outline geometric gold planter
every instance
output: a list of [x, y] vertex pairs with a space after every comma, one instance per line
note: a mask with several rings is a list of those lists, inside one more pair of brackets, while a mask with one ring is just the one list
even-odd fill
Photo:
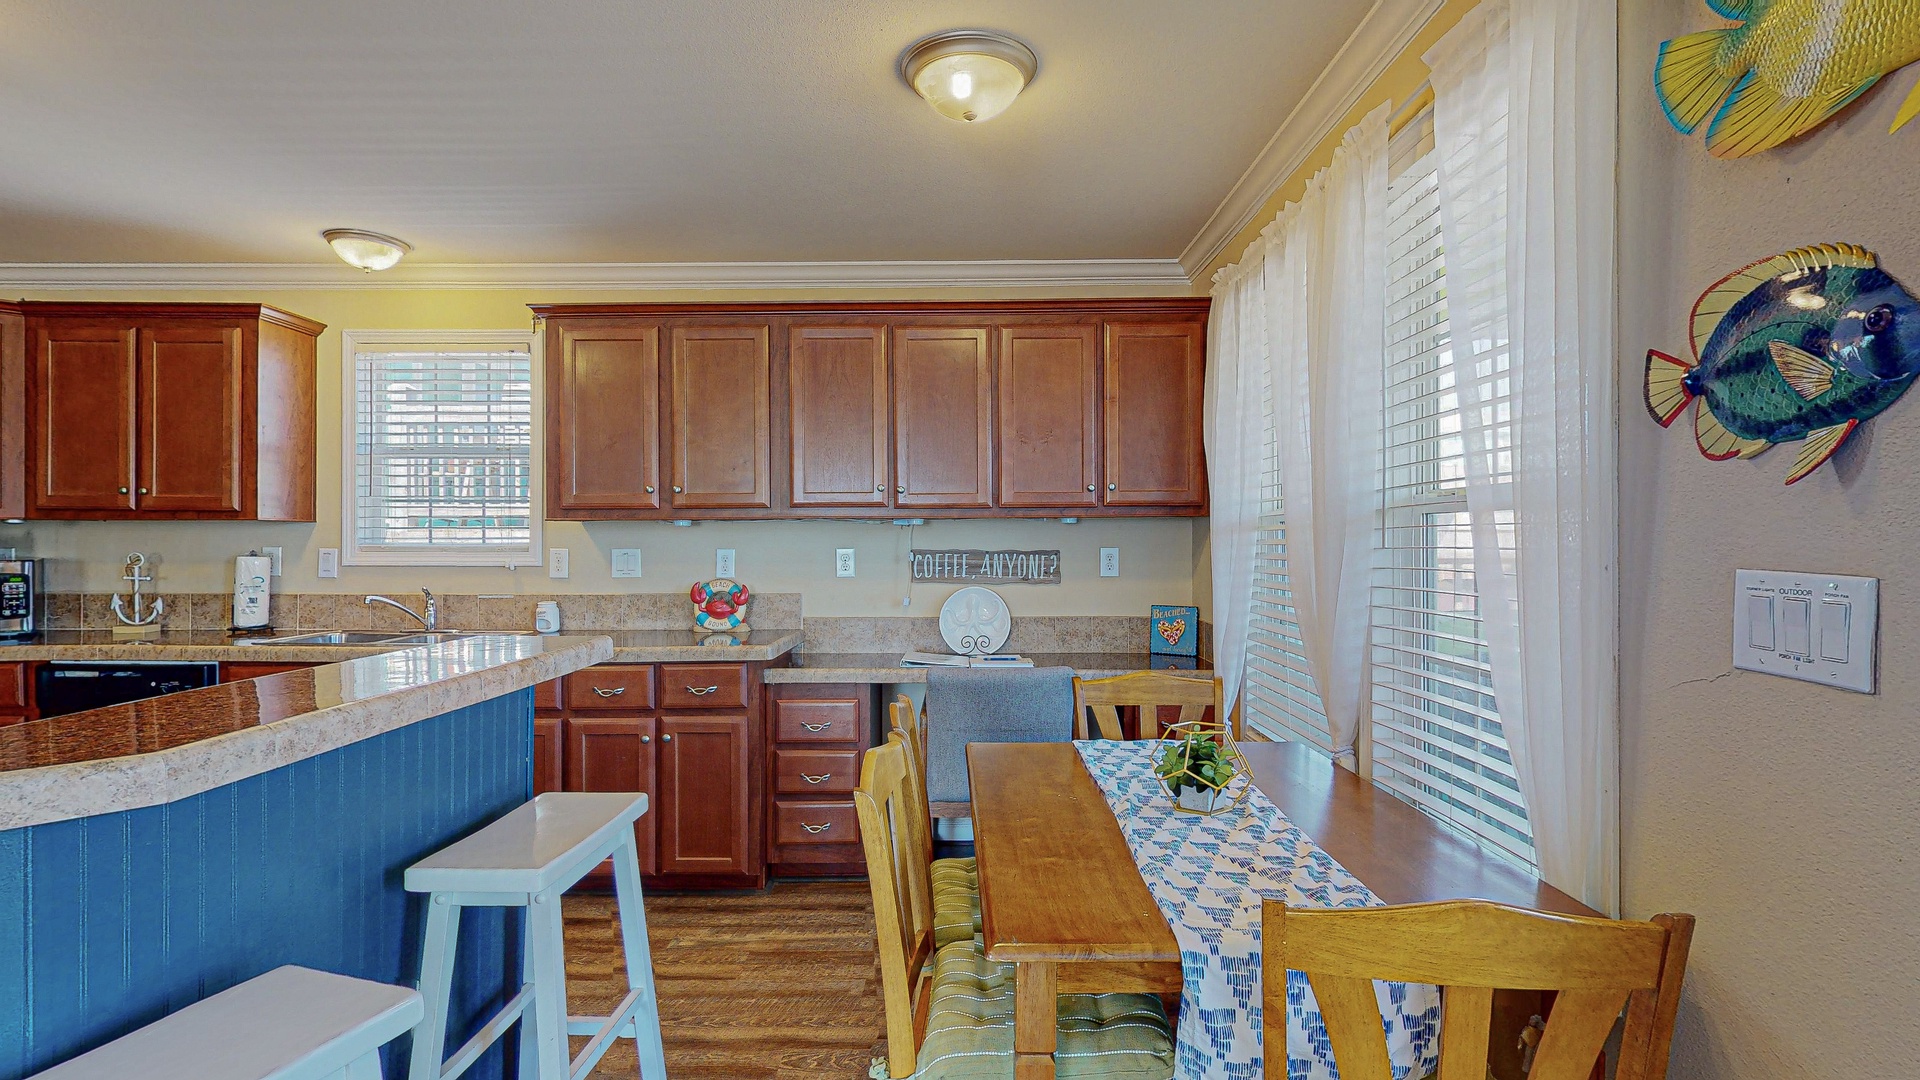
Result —
[[[1176, 811], [1211, 816], [1233, 809], [1246, 799], [1253, 786], [1250, 770], [1240, 752], [1229, 727], [1220, 724], [1192, 722], [1170, 724], [1159, 741], [1163, 748], [1153, 756], [1156, 779], [1166, 792]], [[1210, 743], [1220, 748], [1222, 754], [1215, 760], [1231, 766], [1231, 775], [1210, 782], [1196, 775], [1185, 775], [1196, 743]], [[1177, 794], [1172, 782], [1177, 776], [1184, 780]], [[1173, 765], [1170, 776], [1162, 776], [1162, 767]]]

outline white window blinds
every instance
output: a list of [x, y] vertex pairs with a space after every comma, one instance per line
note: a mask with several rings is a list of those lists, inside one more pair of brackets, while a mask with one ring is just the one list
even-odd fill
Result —
[[[1534, 855], [1528, 821], [1495, 699], [1477, 588], [1475, 550], [1466, 503], [1464, 448], [1447, 306], [1447, 287], [1430, 114], [1416, 119], [1395, 140], [1388, 239], [1388, 327], [1385, 378], [1381, 557], [1373, 595], [1372, 773], [1378, 783], [1430, 813], [1465, 829], [1493, 848], [1531, 865]], [[1495, 512], [1501, 555], [1511, 562], [1514, 536], [1510, 509]], [[1510, 477], [1510, 454], [1498, 453], [1504, 475]]]
[[[1262, 466], [1262, 509], [1255, 541], [1254, 596], [1250, 612], [1243, 712], [1248, 727], [1269, 738], [1304, 742], [1331, 754], [1332, 742], [1322, 703], [1309, 670], [1289, 584], [1284, 504], [1274, 424], [1269, 423]], [[1262, 412], [1272, 418], [1275, 409], [1270, 382], [1263, 395]]]
[[498, 565], [538, 562], [532, 451], [531, 343], [522, 341], [427, 345], [349, 342], [353, 390], [351, 458], [346, 560], [351, 563]]

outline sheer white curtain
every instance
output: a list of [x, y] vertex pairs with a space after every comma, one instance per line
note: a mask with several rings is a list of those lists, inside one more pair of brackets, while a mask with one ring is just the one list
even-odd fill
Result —
[[1615, 452], [1613, 346], [1616, 6], [1613, 0], [1485, 0], [1425, 55], [1432, 73], [1442, 224], [1477, 567], [1503, 569], [1477, 574], [1498, 709], [1514, 759], [1543, 878], [1593, 906], [1613, 913], [1618, 907]]
[[[1387, 141], [1389, 106], [1382, 105], [1347, 134], [1329, 166], [1313, 177], [1300, 201], [1289, 205], [1239, 264], [1222, 272], [1214, 294], [1216, 322], [1230, 308], [1238, 319], [1263, 322], [1270, 365], [1276, 457], [1285, 511], [1289, 584], [1307, 659], [1337, 755], [1351, 763], [1368, 693], [1369, 600], [1379, 498], [1375, 485], [1380, 435], [1380, 405], [1386, 293]], [[1237, 521], [1232, 537], [1213, 536], [1215, 591], [1242, 589], [1239, 580], [1223, 581], [1222, 559], [1244, 561], [1251, 581], [1251, 543], [1241, 554]], [[1258, 471], [1258, 452], [1224, 467], [1209, 445], [1211, 468], [1235, 482], [1242, 467]], [[1245, 649], [1245, 638], [1224, 634], [1216, 615], [1216, 636], [1228, 648]], [[1263, 321], [1244, 311], [1252, 302], [1264, 306]]]
[[1240, 700], [1253, 596], [1256, 534], [1262, 507], [1262, 459], [1269, 423], [1262, 405], [1268, 383], [1268, 347], [1261, 275], [1257, 265], [1225, 268], [1216, 275], [1210, 319], [1209, 357], [1205, 376], [1203, 429], [1209, 472], [1213, 642], [1216, 673], [1223, 681], [1228, 711]]

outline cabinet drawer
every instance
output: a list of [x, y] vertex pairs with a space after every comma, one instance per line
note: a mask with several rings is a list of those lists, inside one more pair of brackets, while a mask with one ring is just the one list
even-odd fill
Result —
[[860, 745], [862, 733], [859, 728], [861, 710], [859, 701], [852, 699], [777, 699], [772, 702], [774, 713], [774, 740], [779, 743]]
[[26, 665], [22, 663], [0, 663], [0, 708], [15, 707], [25, 708], [27, 702], [27, 684]]
[[782, 794], [848, 794], [857, 786], [860, 755], [857, 751], [797, 750], [775, 750], [774, 755], [775, 792]]
[[651, 665], [601, 665], [574, 672], [564, 679], [565, 699], [568, 707], [577, 710], [620, 710], [625, 711], [648, 710], [653, 707], [653, 671]]
[[857, 815], [851, 802], [813, 802], [781, 799], [776, 801], [774, 819], [774, 843], [779, 844], [812, 845], [857, 842], [859, 838]]
[[666, 710], [720, 708], [742, 708], [746, 702], [746, 666], [737, 664], [663, 664], [659, 666], [661, 684], [661, 707]]

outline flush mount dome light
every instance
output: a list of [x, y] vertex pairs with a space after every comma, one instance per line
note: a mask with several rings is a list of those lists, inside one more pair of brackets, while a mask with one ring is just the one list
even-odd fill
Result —
[[393, 237], [369, 231], [353, 229], [327, 229], [321, 234], [340, 258], [347, 263], [369, 272], [388, 269], [397, 264], [412, 248], [410, 244]]
[[1038, 59], [1027, 45], [1007, 35], [981, 30], [960, 30], [936, 34], [913, 45], [901, 60], [901, 73], [906, 82], [942, 115], [965, 122], [989, 120], [1006, 109], [1034, 77]]

